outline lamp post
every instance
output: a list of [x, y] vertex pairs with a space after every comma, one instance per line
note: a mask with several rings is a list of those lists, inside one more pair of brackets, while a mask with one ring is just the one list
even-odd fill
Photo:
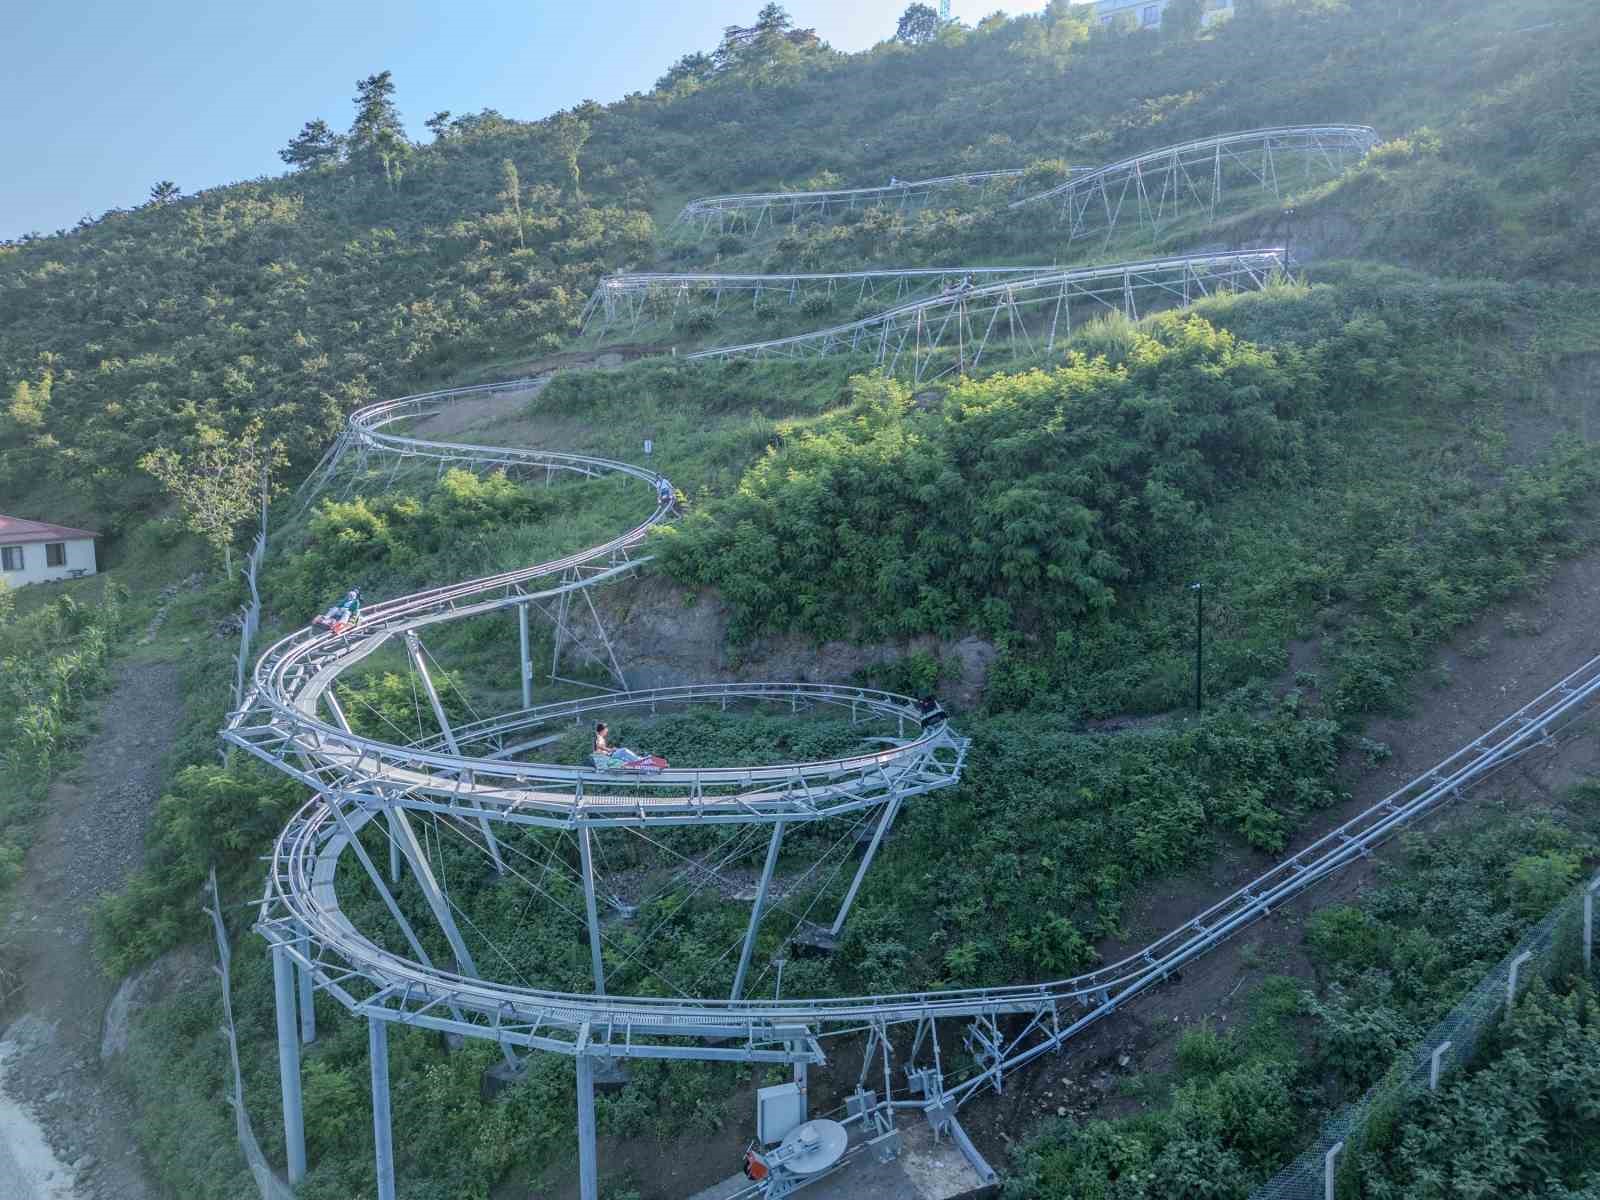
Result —
[[1296, 210], [1291, 207], [1284, 210], [1284, 215], [1286, 220], [1284, 266], [1287, 273], [1292, 261], [1291, 249], [1292, 245], [1292, 224]]
[[1195, 710], [1198, 715], [1203, 709], [1203, 693], [1202, 689], [1203, 671], [1203, 583], [1195, 582], [1189, 586], [1195, 595], [1196, 606], [1195, 618]]

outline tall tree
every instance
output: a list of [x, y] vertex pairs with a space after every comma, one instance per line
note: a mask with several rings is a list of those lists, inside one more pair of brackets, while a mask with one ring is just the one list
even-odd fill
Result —
[[175, 202], [181, 195], [181, 190], [172, 180], [161, 180], [150, 188], [150, 205], [163, 205]]
[[499, 197], [515, 220], [519, 248], [525, 249], [520, 201], [520, 179], [514, 162], [509, 157], [503, 160], [501, 172], [503, 186]]
[[940, 24], [938, 14], [932, 7], [923, 3], [911, 3], [900, 18], [894, 40], [910, 45], [919, 45], [937, 40]]
[[391, 184], [398, 182], [399, 168], [411, 148], [393, 99], [396, 88], [390, 71], [386, 70], [358, 81], [355, 102], [357, 113], [349, 134], [351, 156], [372, 168], [380, 166]]
[[445, 140], [449, 133], [449, 123], [452, 113], [448, 110], [440, 110], [424, 122], [426, 128], [433, 132], [436, 141]]
[[324, 162], [337, 160], [343, 149], [344, 139], [339, 135], [323, 120], [319, 118], [305, 123], [299, 134], [292, 138], [286, 147], [278, 152], [280, 158], [287, 164], [297, 169], [310, 169]]
[[581, 205], [582, 200], [579, 156], [590, 135], [590, 124], [570, 113], [561, 113], [552, 119], [551, 127], [557, 151], [570, 176], [575, 201]]
[[217, 427], [201, 426], [194, 435], [188, 455], [181, 456], [165, 446], [140, 457], [139, 466], [157, 478], [178, 503], [187, 527], [222, 555], [225, 573], [231, 576], [231, 550], [239, 526], [256, 514], [264, 489], [272, 495], [272, 473], [288, 461], [281, 441], [264, 442], [262, 420], [256, 417], [236, 439]]

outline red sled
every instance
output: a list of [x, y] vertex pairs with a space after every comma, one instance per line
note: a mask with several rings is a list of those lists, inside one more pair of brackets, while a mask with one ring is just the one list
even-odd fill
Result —
[[359, 618], [347, 615], [343, 609], [337, 608], [313, 618], [312, 625], [333, 635], [337, 635], [352, 629], [358, 624]]

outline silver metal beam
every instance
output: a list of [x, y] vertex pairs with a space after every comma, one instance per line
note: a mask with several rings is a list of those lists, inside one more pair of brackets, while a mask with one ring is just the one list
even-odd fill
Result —
[[528, 604], [517, 605], [520, 659], [520, 683], [523, 709], [532, 708], [532, 668], [530, 656]]
[[587, 1053], [578, 1053], [576, 1060], [577, 1087], [579, 1170], [580, 1200], [599, 1200], [597, 1166], [596, 1127], [593, 1078], [593, 1060]]
[[457, 962], [458, 973], [476, 977], [479, 972], [454, 919], [449, 902], [432, 869], [432, 865], [423, 849], [405, 810], [397, 806], [386, 806], [384, 811], [388, 820], [392, 839], [397, 843], [412, 871], [436, 920], [450, 945]]
[[368, 1023], [377, 1188], [378, 1200], [396, 1200], [387, 1033], [387, 1022], [369, 1019]]
[[296, 1027], [294, 969], [286, 950], [280, 946], [273, 946], [273, 972], [282, 1108], [284, 1121], [288, 1180], [292, 1186], [299, 1184], [305, 1177], [307, 1165], [301, 1083], [298, 1031]]
[[[299, 995], [298, 1002], [302, 1043], [309, 1044], [316, 1040], [316, 1024], [314, 1006], [314, 977], [311, 968], [297, 965], [297, 975], [299, 987]], [[310, 936], [302, 928], [302, 942], [306, 957], [310, 958], [312, 953]]]
[[[460, 749], [436, 688], [427, 669], [422, 652], [420, 640], [414, 629], [406, 632], [407, 650], [415, 669], [421, 677], [431, 706], [450, 752], [459, 757]], [[478, 823], [497, 873], [505, 874], [505, 867], [498, 844], [486, 817], [478, 817]]]
[[783, 838], [785, 822], [779, 820], [774, 826], [756, 895], [753, 902], [750, 920], [743, 943], [739, 962], [729, 999], [736, 1002], [741, 995], [762, 916], [768, 890]]
[[830, 934], [836, 938], [841, 931], [861, 885], [882, 841], [893, 822], [901, 803], [901, 797], [897, 795], [885, 806], [885, 811], [876, 826], [872, 837], [843, 900], [837, 915], [830, 928]]
[[585, 900], [587, 925], [596, 995], [605, 995], [605, 979], [602, 952], [601, 929], [598, 914], [590, 840], [590, 828], [586, 825], [579, 828], [578, 835]]

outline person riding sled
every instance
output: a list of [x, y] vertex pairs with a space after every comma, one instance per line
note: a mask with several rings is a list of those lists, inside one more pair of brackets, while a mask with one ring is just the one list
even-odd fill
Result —
[[592, 760], [595, 766], [600, 769], [659, 770], [669, 765], [664, 758], [654, 755], [641, 755], [624, 746], [612, 747], [609, 742], [609, 728], [605, 722], [599, 722], [595, 727]]
[[341, 600], [324, 613], [314, 619], [313, 624], [334, 633], [340, 633], [359, 624], [361, 604], [359, 589], [351, 588]]

